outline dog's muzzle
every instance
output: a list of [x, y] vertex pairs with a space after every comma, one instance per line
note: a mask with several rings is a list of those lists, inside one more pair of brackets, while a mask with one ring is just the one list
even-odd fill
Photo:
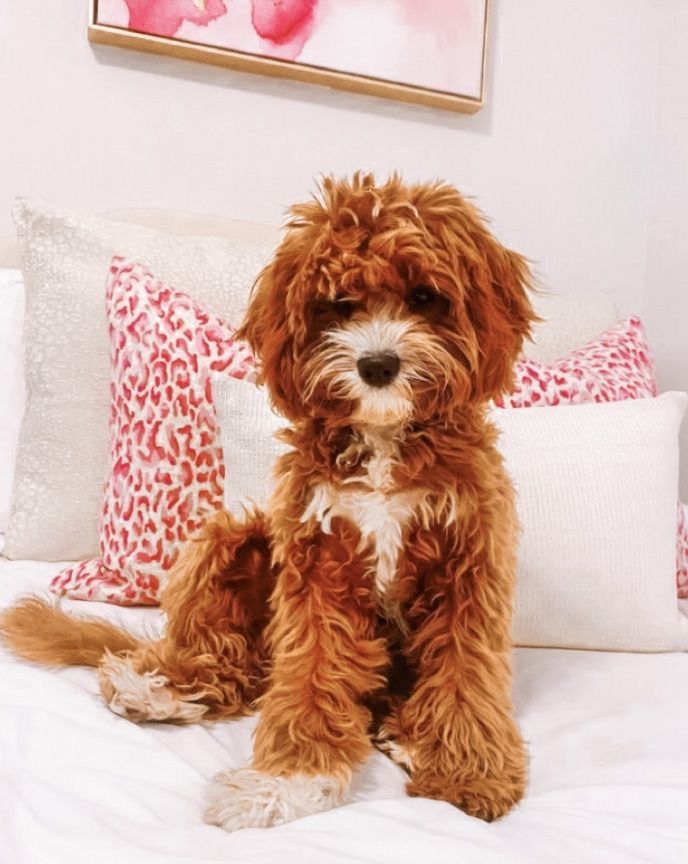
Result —
[[396, 353], [390, 352], [377, 353], [364, 355], [358, 359], [357, 364], [358, 373], [363, 381], [370, 386], [378, 388], [384, 387], [392, 383], [399, 373], [400, 365], [400, 359]]

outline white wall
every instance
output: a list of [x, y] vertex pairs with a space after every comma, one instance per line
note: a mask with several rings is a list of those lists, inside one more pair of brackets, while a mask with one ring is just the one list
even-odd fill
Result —
[[[688, 84], [688, 2], [684, 0], [660, 0], [656, 4], [662, 37], [660, 46], [653, 123], [654, 138], [651, 154], [650, 187], [648, 199], [648, 237], [645, 280], [642, 313], [656, 357], [660, 384], [663, 389], [688, 389], [688, 100], [685, 95]], [[682, 464], [682, 487], [684, 499], [688, 497], [688, 464]], [[684, 453], [688, 452], [688, 418], [683, 425]]]
[[[86, 39], [87, 0], [29, 3], [24, 0], [2, 0], [0, 7], [0, 234], [10, 232], [9, 208], [15, 193], [35, 195], [93, 212], [123, 206], [161, 206], [216, 212], [267, 222], [279, 221], [286, 205], [306, 194], [318, 172], [346, 173], [363, 166], [384, 173], [397, 167], [413, 178], [445, 177], [477, 197], [503, 239], [535, 260], [542, 284], [562, 293], [605, 289], [614, 295], [623, 312], [642, 311], [650, 322], [665, 383], [688, 388], [688, 368], [677, 309], [687, 324], [684, 273], [688, 168], [682, 169], [688, 131], [685, 94], [688, 16], [685, 0], [496, 0], [493, 4], [488, 105], [478, 116], [461, 116], [109, 48], [90, 45]], [[683, 169], [680, 192], [673, 175]]]

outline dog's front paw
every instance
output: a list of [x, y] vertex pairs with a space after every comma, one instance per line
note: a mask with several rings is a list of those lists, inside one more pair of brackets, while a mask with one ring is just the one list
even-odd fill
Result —
[[504, 816], [523, 798], [524, 786], [521, 781], [501, 780], [490, 778], [473, 778], [458, 782], [448, 778], [421, 772], [413, 775], [407, 786], [408, 793], [413, 796], [424, 797], [445, 801], [454, 805], [469, 815], [490, 822]]
[[401, 767], [409, 774], [413, 771], [413, 749], [410, 744], [401, 738], [393, 727], [383, 724], [379, 729], [373, 740], [374, 745], [378, 750], [384, 754], [393, 762]]
[[227, 770], [217, 775], [209, 789], [205, 821], [230, 831], [251, 827], [268, 827], [283, 824], [305, 816], [331, 809], [344, 801], [344, 789], [339, 781], [331, 777], [302, 775], [280, 776], [271, 775], [249, 768]]
[[133, 722], [160, 722], [193, 723], [201, 720], [208, 707], [195, 700], [202, 694], [188, 695], [179, 693], [170, 684], [166, 677], [152, 671], [138, 672], [134, 667], [130, 658], [107, 655], [100, 664], [99, 671], [100, 690], [106, 703], [113, 712]]

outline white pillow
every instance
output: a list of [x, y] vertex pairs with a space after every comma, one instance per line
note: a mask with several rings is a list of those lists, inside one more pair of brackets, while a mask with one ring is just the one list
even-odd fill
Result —
[[688, 649], [688, 621], [679, 610], [676, 594], [676, 502], [678, 491], [678, 435], [687, 400], [686, 394], [669, 392], [656, 398], [534, 409], [495, 409], [493, 416], [501, 430], [500, 447], [517, 490], [518, 510], [522, 526], [514, 623], [514, 642], [519, 645], [642, 651]]
[[0, 269], [0, 535], [6, 531], [9, 519], [12, 482], [20, 428], [25, 406], [25, 394], [23, 368], [22, 334], [24, 311], [24, 289], [21, 271], [10, 269]]
[[106, 330], [104, 291], [108, 265], [115, 252], [147, 263], [160, 279], [185, 292], [231, 324], [237, 324], [253, 281], [271, 250], [221, 238], [165, 235], [139, 226], [86, 217], [40, 203], [18, 199], [14, 214], [23, 259], [26, 297], [25, 352], [27, 407], [21, 429], [13, 489], [13, 499], [5, 553], [8, 557], [53, 560], [73, 560], [95, 556], [98, 551], [98, 522], [102, 504], [102, 487], [107, 472], [110, 399], [109, 345]]
[[233, 514], [241, 517], [245, 506], [253, 504], [264, 510], [274, 488], [273, 468], [276, 458], [289, 448], [274, 436], [286, 426], [285, 420], [271, 409], [265, 391], [254, 384], [224, 375], [213, 376], [212, 386], [225, 468], [224, 507]]
[[[676, 505], [678, 474], [678, 431], [688, 398], [683, 393], [667, 393], [657, 398], [611, 403], [529, 409], [495, 409], [493, 416], [502, 431], [500, 447], [515, 485], [522, 528], [513, 633], [517, 645], [612, 650], [658, 651], [688, 649], [688, 620], [680, 613], [676, 596]], [[272, 488], [272, 463], [284, 446], [272, 437], [285, 423], [270, 410], [265, 393], [246, 381], [224, 378], [213, 383], [226, 470], [225, 506], [237, 514], [246, 498], [265, 508]]]

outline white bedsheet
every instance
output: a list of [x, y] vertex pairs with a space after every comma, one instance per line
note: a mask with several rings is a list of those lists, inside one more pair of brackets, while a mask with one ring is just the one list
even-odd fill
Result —
[[[620, 862], [688, 863], [688, 654], [635, 655], [520, 648], [516, 653], [515, 695], [519, 720], [531, 751], [530, 784], [527, 800], [507, 818], [488, 826], [443, 803], [405, 797], [403, 773], [377, 753], [356, 778], [353, 804], [281, 827], [228, 834], [201, 821], [203, 787], [216, 771], [248, 761], [254, 720], [195, 727], [136, 726], [110, 713], [99, 700], [93, 670], [50, 671], [0, 655], [0, 863], [5, 864], [145, 864], [219, 861], [282, 864], [330, 864], [342, 862], [493, 864], [616, 864]], [[0, 606], [29, 591], [44, 590], [57, 565], [1, 562], [0, 567]], [[131, 626], [159, 626], [161, 616], [153, 610], [122, 610], [97, 604], [66, 602], [65, 608], [117, 618]]]

